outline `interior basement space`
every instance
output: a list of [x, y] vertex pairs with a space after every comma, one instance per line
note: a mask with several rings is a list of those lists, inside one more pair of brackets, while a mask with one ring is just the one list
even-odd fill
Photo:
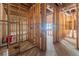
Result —
[[79, 19], [78, 21], [79, 13], [79, 4], [75, 3], [0, 3], [0, 56], [79, 56]]

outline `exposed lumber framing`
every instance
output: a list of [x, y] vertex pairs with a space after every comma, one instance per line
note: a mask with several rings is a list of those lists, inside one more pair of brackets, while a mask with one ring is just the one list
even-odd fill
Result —
[[71, 4], [71, 5], [64, 7], [63, 8], [64, 11], [68, 11], [72, 9], [75, 9], [75, 4]]
[[[65, 31], [63, 27], [65, 27], [64, 18], [64, 14], [61, 10], [62, 7], [54, 6], [53, 10], [54, 9], [53, 13], [54, 11], [54, 18], [53, 22], [55, 26], [55, 30], [53, 32], [53, 37], [54, 43], [58, 42], [64, 37], [64, 33], [63, 32]], [[60, 21], [60, 19], [61, 19], [61, 20]], [[62, 34], [61, 35], [61, 33], [62, 33]]]
[[45, 35], [46, 37], [46, 32], [44, 28], [45, 28], [46, 20], [46, 6], [48, 5], [44, 4], [41, 4], [41, 9], [42, 7], [41, 12], [41, 16], [42, 28], [43, 28], [42, 33], [42, 37], [43, 37], [41, 41], [42, 46], [42, 50], [46, 50], [46, 39]]
[[[27, 15], [27, 10], [21, 9], [20, 5], [19, 3], [16, 7], [14, 4], [3, 4], [1, 5], [0, 5], [2, 8], [0, 9], [2, 9], [0, 14], [1, 14], [2, 19], [1, 17], [0, 20], [0, 22], [6, 22], [7, 23], [6, 27], [7, 25], [7, 30], [8, 34], [6, 35], [11, 35], [11, 24], [15, 26], [16, 27], [15, 30], [16, 36], [15, 34], [16, 38], [14, 39], [16, 39], [16, 43], [19, 42], [18, 46], [19, 45], [20, 46], [21, 45], [20, 40], [21, 42], [20, 37], [21, 35], [22, 37], [22, 42], [24, 37], [24, 36], [29, 35], [27, 33], [23, 34], [23, 27], [22, 30], [22, 34], [20, 34], [20, 27], [21, 29], [20, 25], [22, 25], [22, 26], [24, 25], [19, 23], [22, 22], [22, 23], [28, 21], [26, 20], [30, 20], [25, 18], [27, 17], [27, 18], [29, 17], [25, 15]], [[17, 28], [17, 23], [19, 26], [19, 33], [18, 35]], [[20, 50], [21, 47], [17, 48], [19, 49], [19, 51], [18, 53], [22, 52], [20, 51], [21, 49]], [[10, 48], [12, 47], [9, 47], [11, 45], [9, 44], [8, 44], [8, 48]], [[6, 16], [7, 14], [7, 20], [3, 19], [6, 18], [5, 15]], [[29, 26], [28, 25], [28, 24], [24, 24], [25, 25]], [[6, 11], [6, 14], [3, 12]], [[4, 34], [5, 34], [5, 32], [1, 33]], [[17, 40], [18, 38], [19, 40], [18, 42]], [[15, 19], [11, 19], [14, 18], [15, 17]], [[10, 17], [13, 16], [12, 18]], [[16, 20], [16, 21], [15, 22], [15, 20]], [[20, 21], [20, 20], [21, 20], [22, 21]], [[5, 30], [5, 29], [4, 28], [4, 30]], [[27, 31], [27, 30], [26, 29], [26, 31]], [[4, 36], [4, 35], [3, 34], [3, 36]], [[3, 17], [3, 16], [4, 16], [4, 17]]]
[[54, 38], [55, 42], [59, 42], [59, 11], [60, 11], [58, 7], [56, 6], [54, 10], [54, 13], [55, 17], [54, 15], [55, 19], [54, 17], [55, 21], [54, 22], [56, 26], [55, 30], [56, 30], [54, 33]]
[[[19, 54], [21, 54], [20, 51], [21, 50], [20, 45], [20, 14], [17, 16], [19, 17]], [[20, 13], [20, 6], [19, 7], [18, 12]]]
[[[37, 45], [37, 47], [43, 50], [45, 50], [46, 45], [45, 47], [46, 43], [45, 34], [44, 26], [45, 28], [44, 24], [45, 25], [44, 23], [46, 23], [46, 4], [37, 4], [33, 5], [30, 9], [29, 20], [29, 28], [30, 26], [29, 31], [30, 31], [29, 34], [30, 32], [29, 37], [29, 41]], [[43, 31], [42, 29], [43, 27]], [[42, 8], [42, 9], [41, 10], [41, 8]], [[43, 25], [43, 26], [42, 27], [42, 25]], [[44, 36], [44, 37], [43, 38], [43, 36]]]
[[53, 12], [53, 9], [49, 8], [49, 6], [47, 6], [47, 9], [52, 12]]
[[72, 38], [74, 38], [74, 14], [72, 14]]
[[64, 29], [65, 31], [64, 27], [64, 23], [63, 25], [65, 18], [64, 20], [64, 16], [65, 16], [63, 12], [60, 12], [59, 15], [60, 17], [58, 18], [62, 20], [59, 20], [59, 27], [60, 25], [59, 30], [59, 40], [61, 41], [63, 39], [64, 35], [63, 31], [64, 32], [65, 32]]
[[78, 18], [79, 14], [78, 16], [78, 11], [79, 7], [78, 9], [78, 4], [76, 4], [76, 32], [77, 38], [76, 42], [77, 46], [77, 49], [79, 49], [79, 35], [78, 37], [79, 33], [79, 26], [78, 22], [79, 22]]
[[[78, 19], [79, 13], [78, 9], [79, 10], [78, 6], [79, 8], [79, 4], [78, 4], [68, 7], [63, 8], [63, 11], [68, 11], [68, 9], [70, 10], [74, 8], [73, 6], [76, 6], [76, 24], [74, 22], [74, 16], [75, 14], [71, 15], [73, 16], [68, 16], [63, 13], [61, 13], [61, 7], [53, 6], [53, 10], [46, 6], [48, 5], [46, 3], [42, 4], [38, 3], [39, 4], [35, 4], [31, 6], [30, 6], [26, 4], [23, 4], [28, 6], [26, 7], [21, 4], [0, 4], [0, 9], [1, 7], [0, 13], [1, 19], [0, 17], [0, 22], [3, 22], [2, 27], [2, 37], [5, 37], [9, 35], [12, 35], [12, 32], [16, 34], [13, 35], [17, 38], [14, 39], [16, 40], [15, 43], [18, 43], [19, 48], [17, 49], [19, 49], [18, 53], [21, 54], [22, 50], [21, 52], [21, 48], [22, 42], [27, 40], [28, 41], [34, 44], [35, 46], [44, 51], [46, 51], [46, 29], [45, 31], [47, 20], [46, 15], [47, 17], [46, 13], [47, 13], [46, 11], [47, 9], [51, 11], [53, 13], [52, 17], [53, 15], [53, 22], [55, 26], [55, 29], [53, 33], [53, 42], [59, 42], [62, 38], [66, 37], [66, 35], [70, 29], [69, 28], [69, 22], [71, 18], [72, 24], [72, 31], [74, 31], [74, 25], [76, 25], [76, 33], [77, 36], [76, 41], [76, 45], [79, 50], [79, 35], [78, 37], [79, 33], [79, 23], [78, 25], [79, 21]], [[7, 30], [8, 34], [4, 33], [6, 32], [6, 28], [5, 28], [6, 26], [4, 25], [4, 21], [7, 25]], [[13, 28], [15, 29], [11, 30], [11, 25], [15, 26]], [[11, 48], [9, 43], [7, 44], [8, 48]], [[67, 30], [66, 28], [66, 24], [68, 28]], [[66, 23], [67, 21], [67, 25]], [[25, 25], [25, 29], [24, 27]], [[73, 33], [72, 34], [73, 36]], [[3, 41], [3, 38], [2, 39]]]
[[[0, 20], [2, 19], [2, 13], [3, 15], [2, 11], [3, 13], [3, 7], [1, 2], [0, 5], [0, 17], [1, 15]], [[2, 35], [0, 33], [1, 37], [0, 35], [1, 38], [0, 43], [0, 51], [1, 49], [2, 39]], [[1, 30], [2, 32], [2, 28], [1, 26]]]
[[[55, 12], [56, 9], [54, 7], [53, 11], [54, 9], [53, 16], [53, 22], [54, 26], [57, 26], [56, 25], [56, 15], [55, 17], [56, 11]], [[56, 27], [55, 27], [54, 27], [53, 38], [53, 40], [54, 44], [56, 41], [56, 30], [55, 32]]]
[[56, 42], [59, 42], [59, 12], [60, 10], [57, 6], [56, 8]]
[[63, 32], [62, 31], [63, 35], [62, 33], [63, 37], [63, 38], [67, 36], [65, 35], [66, 31], [65, 24], [66, 20], [66, 16], [63, 12], [63, 20], [62, 18], [63, 22], [63, 30], [62, 28]]

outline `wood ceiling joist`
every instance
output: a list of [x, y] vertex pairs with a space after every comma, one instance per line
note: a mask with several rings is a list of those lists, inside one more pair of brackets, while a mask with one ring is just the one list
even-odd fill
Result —
[[47, 7], [47, 10], [51, 11], [52, 12], [53, 12], [53, 8]]
[[[11, 4], [8, 4], [9, 5], [12, 7], [23, 9], [28, 9], [28, 7], [24, 6], [23, 5], [19, 3], [15, 4], [13, 3], [9, 3]], [[7, 4], [4, 4], [3, 4], [6, 9], [7, 7], [7, 5]]]
[[29, 8], [34, 4], [31, 3], [23, 3], [21, 4]]
[[[19, 7], [22, 14], [23, 13], [27, 12], [28, 8], [18, 3], [18, 4], [4, 4], [6, 3], [3, 4], [6, 12], [8, 11], [8, 7], [11, 14], [18, 14], [18, 11], [16, 10], [19, 10]], [[7, 6], [9, 5], [9, 7]]]
[[61, 8], [66, 11], [66, 10], [70, 10], [76, 8], [76, 5], [75, 4], [71, 4], [71, 5]]

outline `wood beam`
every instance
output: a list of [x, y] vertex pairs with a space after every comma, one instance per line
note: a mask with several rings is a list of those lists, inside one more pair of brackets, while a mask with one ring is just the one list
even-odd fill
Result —
[[48, 10], [52, 12], [53, 12], [53, 9], [49, 8], [48, 6], [47, 8]]

